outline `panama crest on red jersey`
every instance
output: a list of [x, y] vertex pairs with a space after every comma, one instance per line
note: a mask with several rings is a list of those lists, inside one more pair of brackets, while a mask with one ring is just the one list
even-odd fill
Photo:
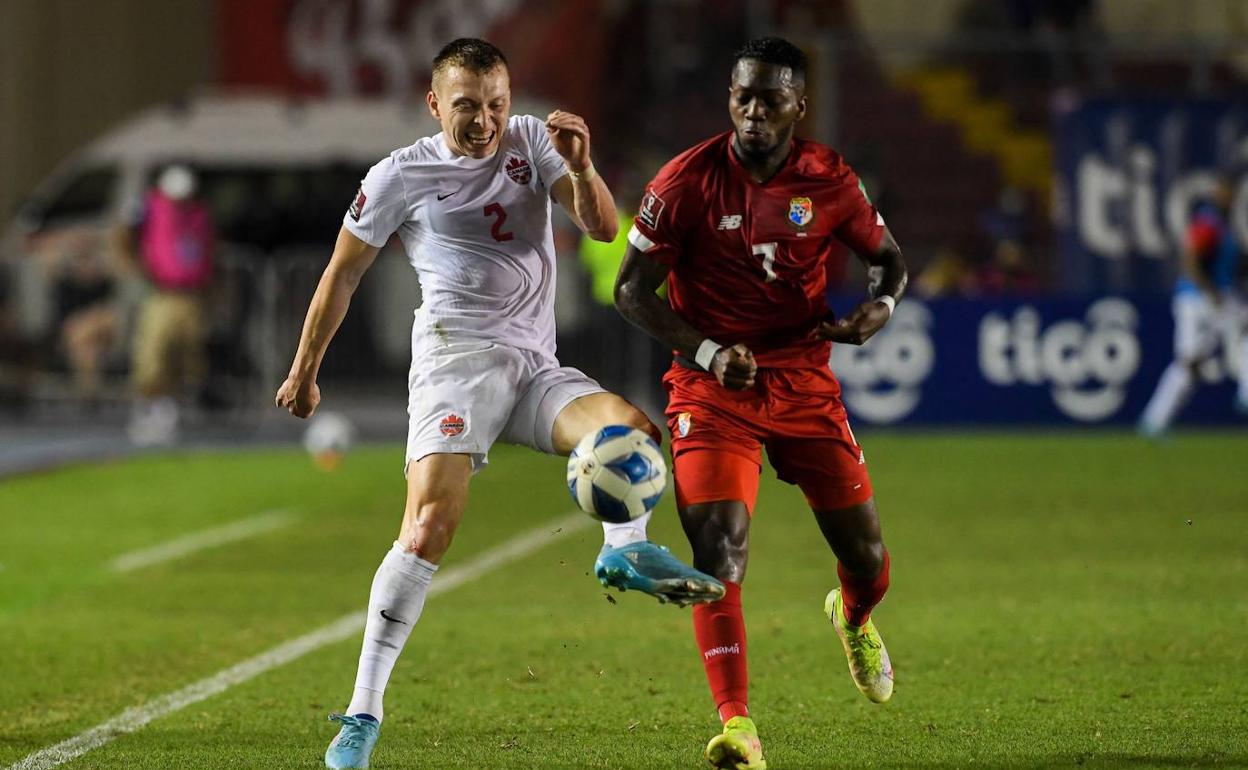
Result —
[[795, 226], [799, 228], [804, 228], [809, 225], [814, 218], [814, 208], [812, 199], [808, 197], [791, 197], [789, 204], [789, 221]]
[[674, 311], [710, 339], [734, 339], [752, 350], [760, 367], [826, 367], [827, 343], [808, 335], [827, 311], [826, 289], [829, 260], [845, 258], [838, 243], [863, 256], [877, 251], [884, 231], [882, 220], [862, 191], [858, 177], [833, 150], [813, 142], [795, 140], [790, 160], [764, 184], [751, 179], [733, 152], [733, 131], [726, 131], [686, 151], [665, 165], [648, 185], [628, 241], [649, 258], [668, 267], [668, 299]]

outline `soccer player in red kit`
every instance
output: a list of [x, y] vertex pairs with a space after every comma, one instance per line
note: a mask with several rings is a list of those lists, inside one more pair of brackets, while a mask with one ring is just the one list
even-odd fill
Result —
[[[888, 655], [869, 615], [887, 590], [889, 568], [863, 452], [848, 424], [837, 381], [829, 367], [830, 343], [862, 344], [884, 326], [905, 290], [908, 272], [898, 246], [850, 167], [831, 148], [794, 137], [795, 124], [805, 115], [805, 56], [793, 44], [777, 38], [758, 38], [736, 52], [728, 106], [734, 128], [685, 151], [663, 167], [645, 192], [616, 285], [616, 304], [623, 316], [675, 350], [675, 361], [663, 380], [667, 392], [677, 503], [697, 568], [724, 582], [725, 597], [693, 609], [695, 636], [724, 729], [707, 747], [706, 756], [716, 768], [765, 768], [758, 734], [747, 707], [748, 680], [741, 589], [747, 563], [749, 530], [758, 488], [763, 446], [780, 479], [800, 486], [837, 561], [840, 586], [826, 595], [824, 610], [842, 642], [854, 682], [869, 699], [881, 703], [891, 697], [893, 677]], [[838, 251], [834, 240], [846, 245], [867, 263], [871, 297], [838, 322], [832, 319], [826, 301], [826, 260]], [[667, 302], [655, 293], [665, 279], [669, 285]]]

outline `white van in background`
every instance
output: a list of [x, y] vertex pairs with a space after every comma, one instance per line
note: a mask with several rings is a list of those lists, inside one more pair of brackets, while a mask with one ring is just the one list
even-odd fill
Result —
[[158, 106], [141, 112], [72, 155], [40, 184], [5, 229], [0, 252], [17, 274], [20, 327], [36, 336], [52, 322], [47, 283], [63, 261], [93, 253], [103, 259], [110, 231], [137, 202], [162, 166], [174, 160], [188, 163], [200, 177], [200, 189], [212, 209], [220, 240], [265, 249], [316, 242], [328, 251], [340, 219], [364, 171], [389, 152], [439, 130], [423, 103], [409, 106], [362, 100], [302, 103], [268, 96], [201, 96], [184, 103]]
[[[285, 97], [202, 95], [182, 103], [159, 106], [143, 111], [72, 155], [40, 184], [5, 228], [0, 244], [0, 259], [16, 280], [11, 298], [23, 335], [32, 340], [52, 339], [57, 321], [52, 287], [61, 268], [76, 259], [109, 259], [111, 233], [138, 202], [163, 165], [179, 160], [197, 173], [200, 193], [210, 206], [222, 250], [259, 259], [305, 250], [327, 260], [344, 213], [366, 170], [390, 152], [441, 130], [422, 101], [408, 104], [370, 100], [295, 101]], [[378, 261], [360, 292], [376, 352], [398, 363], [410, 358], [410, 310], [419, 300], [416, 278], [403, 259], [391, 255]], [[513, 103], [512, 114], [547, 115], [548, 106], [520, 98]], [[285, 341], [269, 339], [266, 347]], [[132, 285], [121, 294], [138, 291]]]

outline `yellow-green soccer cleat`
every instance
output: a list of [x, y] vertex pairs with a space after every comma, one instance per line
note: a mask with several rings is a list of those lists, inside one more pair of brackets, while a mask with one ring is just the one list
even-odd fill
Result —
[[860, 691], [873, 702], [882, 703], [890, 699], [893, 689], [894, 677], [890, 659], [881, 637], [870, 618], [862, 627], [851, 626], [845, 618], [841, 589], [837, 588], [828, 593], [824, 603], [824, 613], [831, 622], [842, 642], [847, 658], [852, 679]]
[[723, 732], [710, 740], [704, 754], [712, 767], [731, 770], [766, 770], [767, 765], [762, 754], [762, 749], [756, 726], [750, 718], [739, 716], [730, 719], [724, 726]]

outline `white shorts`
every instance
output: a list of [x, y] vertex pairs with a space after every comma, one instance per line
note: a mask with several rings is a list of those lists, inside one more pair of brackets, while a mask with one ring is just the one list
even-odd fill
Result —
[[1216, 307], [1201, 293], [1183, 292], [1175, 295], [1172, 304], [1175, 326], [1175, 360], [1191, 363], [1204, 360], [1217, 353], [1220, 342], [1227, 351], [1234, 350], [1237, 341], [1243, 333], [1245, 307], [1238, 297], [1230, 293], [1225, 295], [1220, 305]]
[[409, 425], [405, 464], [435, 453], [458, 453], [471, 455], [474, 474], [487, 464], [489, 448], [497, 441], [527, 446], [553, 455], [553, 426], [558, 415], [572, 400], [605, 390], [595, 381], [572, 367], [560, 367], [553, 358], [536, 352], [485, 341], [443, 343], [440, 339], [413, 335], [413, 361], [409, 374]]

